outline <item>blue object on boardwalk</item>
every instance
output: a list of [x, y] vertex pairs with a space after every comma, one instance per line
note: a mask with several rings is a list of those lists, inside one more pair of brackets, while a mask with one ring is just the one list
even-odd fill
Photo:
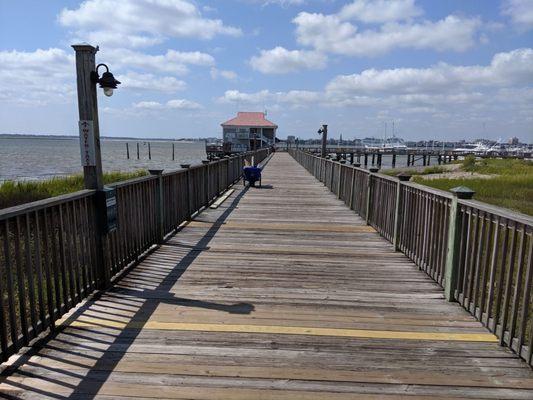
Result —
[[261, 188], [261, 173], [262, 169], [260, 167], [254, 166], [247, 166], [243, 168], [244, 176], [244, 183], [245, 185], [247, 180], [248, 181], [250, 185], [250, 186], [255, 187], [255, 183], [259, 180], [259, 185]]

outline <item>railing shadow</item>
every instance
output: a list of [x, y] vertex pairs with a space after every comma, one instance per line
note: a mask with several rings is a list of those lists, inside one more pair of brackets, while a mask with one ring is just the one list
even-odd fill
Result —
[[[169, 291], [184, 273], [207, 246], [249, 189], [245, 187], [216, 220], [196, 244], [180, 246], [186, 252], [178, 255], [181, 260], [166, 273], [155, 288], [137, 290], [130, 288], [120, 287], [121, 282], [127, 278], [129, 274], [124, 275], [112, 289], [99, 295], [76, 310], [60, 328], [22, 355], [11, 365], [5, 368], [0, 375], [0, 384], [5, 382], [11, 387], [56, 399], [84, 398], [88, 399], [95, 397], [138, 336], [142, 330], [144, 325], [160, 304], [167, 304], [221, 311], [233, 314], [249, 314], [254, 310], [254, 306], [248, 303], [224, 304], [194, 299], [176, 297]], [[104, 317], [98, 315], [98, 320], [109, 321], [135, 321], [135, 328], [123, 329], [113, 333], [93, 330], [99, 323], [92, 323], [93, 328], [69, 326], [74, 321], [84, 317], [90, 318], [99, 311], [93, 309], [96, 300], [105, 297], [112, 301], [115, 296], [126, 296], [121, 299], [117, 298], [116, 307], [108, 307]], [[85, 340], [104, 347], [94, 351], [103, 353], [98, 357], [52, 345], [50, 341], [56, 339], [67, 346], [76, 344], [76, 340]], [[35, 378], [46, 381], [48, 385], [58, 385], [65, 389], [65, 394], [45, 390], [8, 378], [15, 373], [21, 377]], [[30, 360], [32, 356], [37, 356], [82, 368], [79, 374], [59, 368], [44, 366]], [[45, 369], [55, 373], [51, 376], [45, 376], [21, 369], [25, 366]], [[67, 355], [80, 357], [88, 361], [87, 365], [69, 361]], [[9, 398], [18, 398], [16, 394], [2, 391], [0, 397]], [[62, 375], [66, 378], [80, 379], [76, 384], [59, 379]], [[40, 354], [43, 347], [54, 354]], [[63, 340], [65, 336], [74, 341]], [[147, 259], [158, 254], [154, 252]], [[65, 354], [64, 358], [56, 354]], [[110, 328], [103, 323], [102, 327]], [[135, 274], [136, 267], [131, 272]], [[64, 328], [70, 328], [65, 333]]]

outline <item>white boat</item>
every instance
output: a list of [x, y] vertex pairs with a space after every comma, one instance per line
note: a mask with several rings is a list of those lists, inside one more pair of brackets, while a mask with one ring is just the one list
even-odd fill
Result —
[[484, 144], [480, 142], [476, 143], [468, 143], [464, 145], [465, 146], [460, 148], [456, 148], [453, 150], [457, 152], [468, 153], [485, 153], [491, 150], [491, 147]]
[[386, 140], [375, 138], [368, 138], [362, 139], [363, 148], [377, 150], [381, 149], [386, 150], [400, 150], [407, 149], [407, 147], [402, 139], [394, 136], [394, 137], [384, 139]]

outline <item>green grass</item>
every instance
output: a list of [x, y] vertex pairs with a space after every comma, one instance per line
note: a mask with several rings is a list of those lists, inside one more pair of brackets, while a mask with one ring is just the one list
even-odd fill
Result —
[[457, 186], [467, 186], [476, 192], [474, 199], [527, 214], [533, 216], [533, 162], [525, 160], [511, 159], [484, 159], [473, 162], [467, 158], [460, 168], [464, 171], [494, 175], [494, 177], [487, 179], [439, 179], [425, 180], [419, 176], [414, 176], [413, 181], [430, 187], [447, 190]]
[[[59, 177], [41, 181], [6, 181], [0, 185], [0, 209], [14, 206], [34, 201], [78, 191], [84, 188], [83, 174], [64, 177]], [[104, 173], [104, 183], [107, 184], [148, 175], [146, 170], [139, 170], [132, 172], [110, 172]]]
[[[450, 171], [446, 167], [440, 166], [430, 166], [422, 170], [408, 169], [401, 169], [401, 173], [407, 174], [412, 176], [421, 175], [436, 174]], [[388, 169], [380, 172], [390, 176], [397, 176], [400, 172], [394, 169]]]

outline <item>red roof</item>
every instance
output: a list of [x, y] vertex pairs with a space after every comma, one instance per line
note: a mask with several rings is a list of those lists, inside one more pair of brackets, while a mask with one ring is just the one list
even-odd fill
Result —
[[278, 126], [265, 118], [265, 113], [261, 112], [238, 112], [237, 117], [229, 120], [221, 124], [223, 126], [241, 126], [262, 127], [266, 127], [277, 128]]

